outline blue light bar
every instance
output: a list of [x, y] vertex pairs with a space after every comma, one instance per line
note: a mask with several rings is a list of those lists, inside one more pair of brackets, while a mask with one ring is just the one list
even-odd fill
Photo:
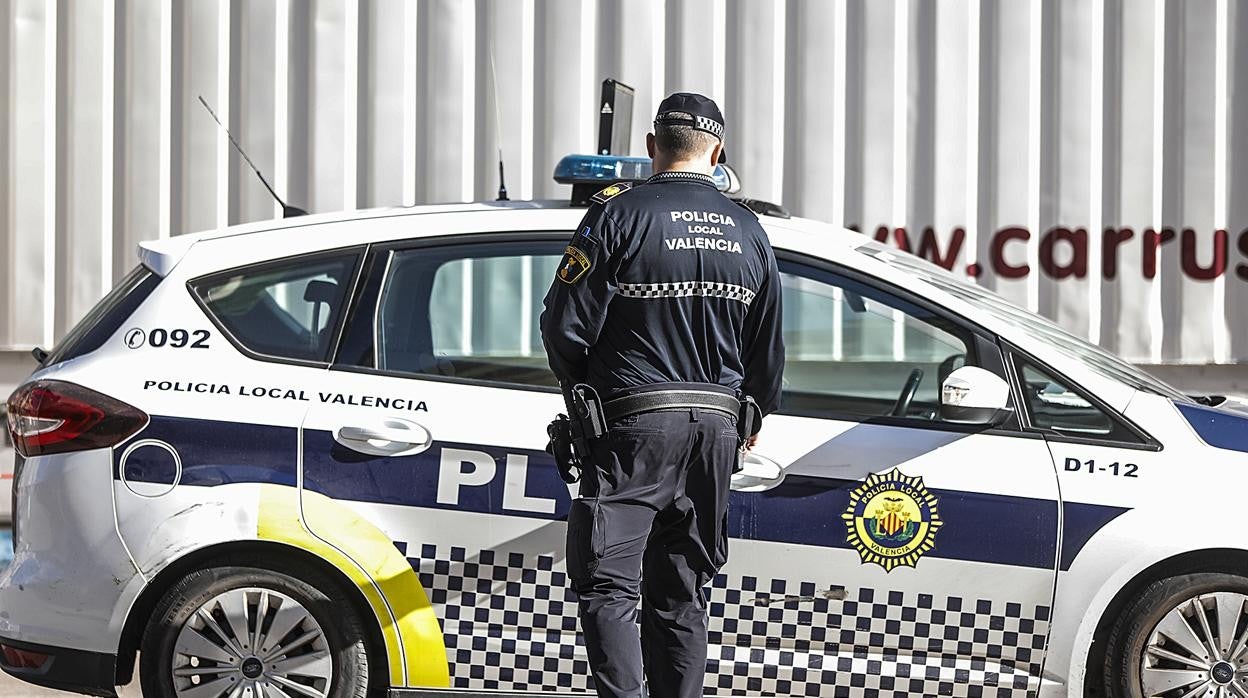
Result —
[[[563, 184], [600, 184], [604, 187], [612, 183], [625, 181], [636, 182], [644, 181], [652, 175], [652, 161], [647, 157], [607, 155], [569, 155], [562, 158], [556, 166], [553, 177], [556, 182]], [[718, 190], [728, 192], [732, 186], [729, 173], [723, 166], [717, 164], [712, 175]]]

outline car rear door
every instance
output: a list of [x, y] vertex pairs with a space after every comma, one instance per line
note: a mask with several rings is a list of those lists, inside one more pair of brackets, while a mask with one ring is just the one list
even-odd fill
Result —
[[[1045, 441], [1018, 428], [1016, 420], [999, 428], [967, 427], [939, 419], [940, 382], [959, 365], [977, 365], [1007, 378], [996, 340], [918, 297], [853, 272], [781, 254], [787, 360], [781, 412], [766, 419], [759, 444], [736, 483], [730, 514], [733, 540], [728, 567], [716, 581], [712, 596], [712, 642], [719, 645], [716, 688], [773, 694], [834, 695], [836, 690], [865, 690], [867, 694], [945, 695], [968, 686], [989, 686], [1023, 695], [1038, 686], [1053, 596], [1059, 524], [1056, 476]], [[914, 379], [918, 384], [909, 406], [899, 410], [905, 385]]]
[[[308, 388], [326, 368], [365, 249], [361, 246], [264, 261], [202, 275], [184, 268], [161, 284], [154, 296], [124, 323], [106, 371], [97, 371], [99, 389], [141, 409], [151, 417], [146, 427], [113, 454], [117, 481], [114, 500], [118, 530], [143, 573], [150, 575], [183, 553], [213, 541], [256, 537], [256, 518], [222, 515], [222, 511], [252, 510], [258, 490], [288, 492], [294, 502], [298, 472], [298, 430], [307, 408]], [[192, 261], [201, 265], [210, 263], [210, 257]]]
[[[304, 509], [330, 505], [342, 515], [306, 519], [314, 532], [330, 540], [344, 526], [374, 529], [408, 561], [407, 573], [397, 570], [380, 582], [398, 617], [423, 614], [441, 624], [436, 649], [425, 628], [408, 629], [404, 643], [420, 642], [421, 651], [445, 652], [453, 688], [547, 691], [585, 689], [588, 670], [576, 631], [574, 598], [570, 598], [563, 569], [565, 525], [570, 496], [545, 448], [547, 423], [564, 407], [546, 363], [537, 323], [545, 291], [568, 237], [566, 233], [506, 239], [469, 238], [376, 246], [333, 368], [322, 376], [302, 430]], [[409, 686], [432, 685], [418, 673], [408, 672]]]

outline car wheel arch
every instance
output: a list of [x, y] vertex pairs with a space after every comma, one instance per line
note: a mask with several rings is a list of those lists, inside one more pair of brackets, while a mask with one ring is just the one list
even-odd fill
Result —
[[283, 543], [257, 540], [225, 542], [200, 548], [186, 554], [163, 567], [147, 584], [131, 606], [123, 626], [117, 654], [116, 679], [118, 685], [128, 684], [133, 678], [136, 656], [148, 619], [159, 602], [177, 582], [192, 572], [227, 565], [256, 567], [297, 577], [300, 570], [313, 569], [337, 585], [362, 620], [368, 631], [367, 643], [370, 661], [377, 661], [379, 670], [374, 676], [389, 678], [389, 659], [379, 621], [362, 592], [343, 572], [321, 558], [297, 547]]
[[1089, 680], [1089, 676], [1098, 675], [1105, 663], [1107, 645], [1110, 633], [1120, 614], [1124, 612], [1129, 604], [1151, 584], [1166, 578], [1188, 574], [1204, 572], [1233, 574], [1248, 577], [1248, 550], [1229, 548], [1212, 548], [1183, 552], [1158, 561], [1139, 572], [1120, 588], [1101, 613], [1085, 656], [1082, 693], [1085, 698], [1103, 698], [1101, 681]]

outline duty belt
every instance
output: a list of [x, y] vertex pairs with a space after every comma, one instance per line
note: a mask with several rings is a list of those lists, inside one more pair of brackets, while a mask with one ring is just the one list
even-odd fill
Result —
[[710, 391], [688, 390], [659, 390], [620, 397], [610, 400], [603, 405], [606, 420], [610, 422], [639, 413], [662, 410], [681, 409], [702, 409], [714, 411], [736, 418], [741, 412], [741, 402], [734, 396]]

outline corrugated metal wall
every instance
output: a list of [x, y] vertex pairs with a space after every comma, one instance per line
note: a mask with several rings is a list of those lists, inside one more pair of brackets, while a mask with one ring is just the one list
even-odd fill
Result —
[[719, 100], [730, 122], [726, 148], [752, 196], [783, 202], [795, 213], [850, 226], [938, 260], [1130, 358], [1151, 362], [1248, 362], [1248, 131], [1248, 53], [1248, 6], [1241, 0], [491, 0], [0, 0], [0, 294], [0, 349], [53, 343], [133, 262], [136, 241], [276, 216], [276, 208], [195, 99], [205, 96], [288, 200], [316, 212], [396, 204], [493, 198], [499, 148], [507, 161], [512, 198], [565, 196], [549, 176], [560, 155], [593, 149], [599, 81], [614, 76], [638, 89], [633, 145], [641, 153], [650, 114], [666, 92], [699, 90]]

